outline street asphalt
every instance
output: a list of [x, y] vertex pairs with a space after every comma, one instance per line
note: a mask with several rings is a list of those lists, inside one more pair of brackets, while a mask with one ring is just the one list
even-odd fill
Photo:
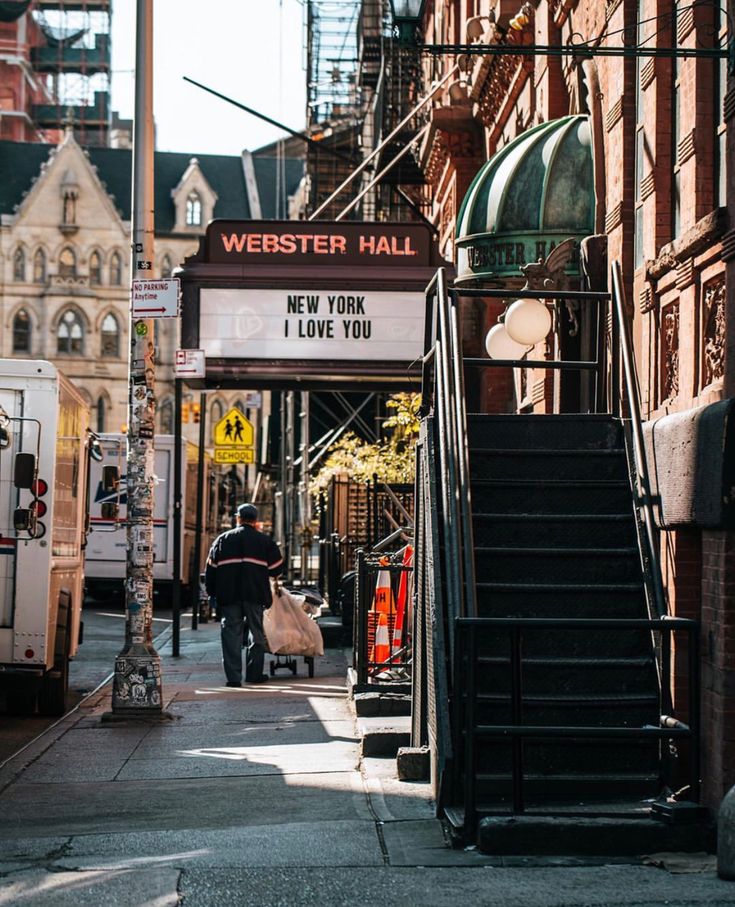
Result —
[[101, 721], [110, 704], [108, 684], [0, 769], [0, 905], [89, 905], [230, 907], [234, 905], [454, 905], [458, 903], [534, 907], [576, 907], [598, 905], [734, 905], [735, 884], [717, 879], [711, 856], [681, 859], [668, 855], [632, 860], [496, 857], [450, 847], [435, 815], [428, 785], [396, 781], [395, 759], [361, 758], [357, 727], [346, 689], [347, 651], [329, 649], [310, 680], [300, 658], [297, 677], [280, 671], [269, 683], [234, 690], [223, 685], [217, 624], [207, 623], [195, 631], [183, 627], [180, 658], [171, 658], [169, 643], [159, 637], [165, 708], [171, 719], [150, 723]]

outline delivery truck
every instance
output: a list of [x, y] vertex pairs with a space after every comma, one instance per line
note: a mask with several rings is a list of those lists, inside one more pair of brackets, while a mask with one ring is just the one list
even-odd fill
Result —
[[89, 457], [101, 455], [95, 436], [89, 429], [89, 407], [76, 388], [48, 361], [14, 359], [0, 361], [0, 680], [10, 712], [62, 715], [66, 706], [70, 662], [82, 640], [84, 547], [87, 533]]
[[[86, 550], [85, 575], [87, 590], [92, 597], [101, 598], [111, 595], [122, 597], [126, 565], [126, 517], [127, 511], [126, 480], [126, 438], [124, 434], [99, 434], [103, 459], [91, 464], [90, 534]], [[157, 602], [169, 600], [174, 574], [173, 504], [174, 475], [174, 435], [156, 435], [154, 469], [155, 478], [153, 524], [154, 556], [153, 565], [154, 597]], [[180, 581], [187, 587], [195, 576], [193, 558], [196, 527], [196, 499], [198, 446], [182, 440], [182, 525]], [[216, 532], [214, 500], [216, 489], [210, 456], [205, 454], [203, 498], [202, 556], [205, 557]], [[105, 489], [104, 466], [117, 466], [121, 479], [115, 489]]]

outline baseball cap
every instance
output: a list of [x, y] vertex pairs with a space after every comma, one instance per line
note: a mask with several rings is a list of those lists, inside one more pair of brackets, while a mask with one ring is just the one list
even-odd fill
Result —
[[258, 515], [257, 508], [251, 503], [245, 503], [238, 506], [236, 513], [239, 518], [245, 521], [255, 521]]

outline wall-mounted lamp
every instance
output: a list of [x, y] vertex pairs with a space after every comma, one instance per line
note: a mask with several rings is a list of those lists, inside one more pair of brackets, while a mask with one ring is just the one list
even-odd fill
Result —
[[506, 331], [511, 338], [518, 343], [532, 346], [544, 339], [550, 331], [552, 324], [552, 314], [544, 303], [536, 299], [518, 299], [510, 305], [505, 315], [504, 323]]
[[500, 322], [493, 327], [488, 332], [485, 339], [485, 346], [488, 356], [493, 359], [510, 359], [514, 360], [521, 359], [529, 349], [528, 345], [517, 342], [509, 335], [504, 324]]

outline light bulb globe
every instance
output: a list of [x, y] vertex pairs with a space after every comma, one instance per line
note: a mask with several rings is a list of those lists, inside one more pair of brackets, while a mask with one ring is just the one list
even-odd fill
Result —
[[493, 359], [520, 359], [527, 352], [528, 346], [517, 342], [509, 336], [504, 325], [499, 323], [490, 329], [485, 339], [485, 346], [488, 356]]
[[505, 327], [508, 334], [515, 342], [532, 346], [544, 339], [551, 329], [552, 323], [551, 314], [547, 306], [538, 300], [532, 299], [520, 299], [512, 303], [505, 316]]

